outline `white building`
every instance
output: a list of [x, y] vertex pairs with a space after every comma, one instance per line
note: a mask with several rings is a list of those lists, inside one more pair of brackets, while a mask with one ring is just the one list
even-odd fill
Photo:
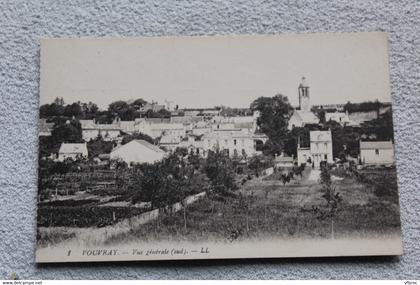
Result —
[[200, 136], [205, 134], [211, 132], [212, 128], [212, 126], [210, 122], [201, 121], [190, 125], [189, 127], [190, 133], [191, 133], [196, 136]]
[[122, 132], [129, 134], [132, 134], [136, 132], [135, 123], [137, 122], [133, 121], [119, 121], [118, 124], [118, 126]]
[[213, 117], [211, 121], [212, 123], [213, 129], [220, 125], [223, 129], [223, 126], [230, 126], [224, 128], [234, 128], [249, 129], [250, 132], [255, 132], [257, 129], [257, 121], [260, 115], [260, 111], [254, 111], [252, 116], [235, 116], [231, 117], [217, 116]]
[[289, 118], [288, 127], [289, 131], [295, 127], [303, 127], [309, 124], [319, 124], [319, 119], [311, 110], [310, 100], [309, 93], [309, 86], [305, 82], [305, 77], [303, 77], [301, 82], [298, 88], [299, 104], [299, 110], [295, 109], [291, 117]]
[[151, 127], [151, 137], [154, 138], [162, 136], [167, 136], [180, 137], [180, 138], [184, 137], [186, 133], [186, 129], [184, 125], [182, 124], [170, 123], [166, 123], [168, 124], [153, 124]]
[[394, 163], [394, 147], [392, 141], [360, 141], [360, 157], [362, 164], [385, 165], [389, 165]]
[[173, 151], [179, 146], [181, 142], [181, 138], [179, 136], [165, 135], [160, 139], [159, 146], [168, 151]]
[[335, 112], [331, 113], [325, 113], [325, 118], [326, 122], [330, 121], [334, 121], [338, 123], [343, 126], [351, 124], [350, 123], [350, 119], [347, 112]]
[[85, 158], [87, 158], [88, 154], [87, 144], [85, 143], [62, 143], [59, 150], [58, 155], [58, 159], [59, 161], [63, 161], [66, 159], [70, 159], [68, 158], [75, 160]]
[[173, 136], [184, 137], [186, 133], [186, 126], [181, 123], [172, 123], [168, 121], [170, 120], [160, 121], [156, 122], [156, 121], [148, 119], [137, 119], [135, 126], [135, 131], [143, 133], [148, 135], [154, 139], [163, 136], [168, 135]]
[[110, 154], [110, 158], [111, 160], [115, 159], [119, 159], [125, 161], [129, 165], [136, 163], [152, 163], [160, 161], [164, 158], [166, 153], [161, 149], [157, 146], [149, 143], [143, 140], [133, 140], [128, 143], [124, 145], [121, 145], [115, 148]]
[[118, 123], [106, 124], [98, 124], [93, 120], [80, 120], [82, 131], [82, 136], [85, 141], [91, 141], [89, 140], [94, 139], [99, 136], [98, 135], [102, 136], [103, 139], [107, 141], [116, 140], [121, 134], [121, 129]]
[[321, 162], [326, 161], [324, 162], [333, 163], [333, 155], [332, 138], [331, 131], [330, 130], [326, 131], [310, 131], [310, 148], [302, 148], [298, 144], [297, 156], [298, 154], [298, 164], [300, 165], [303, 163], [313, 163], [315, 167], [319, 167]]
[[206, 156], [207, 153], [204, 152], [203, 146], [203, 142], [200, 138], [203, 136], [197, 136], [193, 134], [189, 134], [180, 142], [179, 147], [187, 149], [189, 153], [193, 152], [202, 156]]
[[239, 156], [252, 156], [256, 155], [261, 154], [261, 148], [268, 139], [267, 135], [261, 134], [257, 134], [248, 132], [241, 129], [222, 129], [218, 130], [215, 130], [202, 136], [202, 141], [201, 146], [205, 156], [210, 150], [214, 150], [218, 149], [226, 151], [230, 156], [238, 155]]

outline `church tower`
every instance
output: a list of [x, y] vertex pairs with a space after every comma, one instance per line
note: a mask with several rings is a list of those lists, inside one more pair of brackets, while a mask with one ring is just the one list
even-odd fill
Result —
[[309, 97], [309, 86], [307, 86], [305, 81], [306, 81], [305, 77], [302, 77], [302, 80], [298, 87], [299, 103], [300, 110], [309, 111], [311, 109]]

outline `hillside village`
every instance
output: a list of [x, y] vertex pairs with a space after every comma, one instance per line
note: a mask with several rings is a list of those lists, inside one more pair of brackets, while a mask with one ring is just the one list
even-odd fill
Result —
[[[353, 111], [351, 103], [340, 105], [311, 106], [309, 88], [303, 78], [298, 88], [299, 107], [288, 109], [287, 118], [287, 128], [281, 138], [283, 142], [274, 142], [282, 144], [295, 140], [295, 147], [291, 150], [285, 147], [267, 151], [266, 143], [271, 139], [260, 127], [261, 121], [260, 114], [262, 110], [255, 109], [237, 110], [228, 114], [223, 107], [188, 109], [180, 109], [168, 100], [166, 105], [161, 105], [155, 102], [149, 103], [140, 99], [142, 104], [132, 107], [138, 115], [130, 120], [123, 120], [127, 115], [123, 110], [115, 110], [111, 123], [104, 123], [94, 116], [88, 119], [79, 117], [83, 109], [89, 110], [89, 106], [77, 102], [62, 108], [72, 107], [81, 110], [71, 116], [56, 116], [42, 115], [39, 124], [39, 137], [48, 137], [52, 135], [59, 119], [65, 120], [65, 124], [77, 126], [81, 133], [81, 139], [77, 140], [72, 137], [60, 137], [60, 148], [53, 149], [40, 158], [48, 157], [62, 162], [67, 159], [92, 158], [99, 162], [111, 159], [121, 159], [129, 165], [137, 163], [150, 163], [161, 160], [165, 153], [170, 153], [179, 148], [206, 157], [209, 151], [220, 149], [231, 157], [240, 157], [244, 159], [269, 153], [272, 157], [289, 156], [291, 160], [299, 165], [312, 162], [316, 168], [324, 161], [328, 163], [355, 159], [360, 164], [388, 164], [393, 161], [393, 138], [379, 135], [374, 131], [364, 130], [352, 145], [359, 144], [357, 152], [348, 153], [344, 156], [333, 151], [333, 134], [330, 125], [359, 129], [367, 122], [371, 122], [390, 112], [390, 104], [375, 102], [364, 103], [377, 106]], [[112, 147], [93, 157], [89, 154], [89, 143], [96, 140], [112, 143]], [[132, 137], [136, 142], [124, 144], [124, 137]], [[129, 105], [120, 101], [113, 104], [120, 104], [121, 109]], [[342, 144], [341, 151], [352, 146]], [[295, 130], [300, 130], [299, 135], [292, 135]], [[373, 154], [367, 151], [367, 147], [374, 150]], [[367, 145], [363, 140], [370, 141]]]
[[[336, 235], [326, 220], [339, 217], [335, 223], [338, 232], [353, 229], [357, 231], [381, 231], [385, 228], [398, 229], [398, 216], [392, 208], [382, 206], [375, 199], [386, 197], [381, 203], [398, 203], [396, 182], [391, 105], [386, 102], [369, 102], [322, 105], [312, 105], [310, 88], [303, 79], [297, 86], [298, 106], [292, 107], [286, 96], [261, 97], [251, 102], [249, 108], [214, 107], [204, 108], [180, 108], [176, 103], [167, 100], [162, 104], [140, 100], [111, 102], [107, 110], [101, 110], [92, 102], [66, 104], [62, 98], [40, 107], [39, 136], [38, 225], [41, 245], [52, 243], [51, 228], [67, 227], [66, 233], [60, 233], [58, 243], [80, 232], [69, 234], [71, 228], [95, 228], [110, 227], [134, 218], [149, 215], [141, 220], [157, 219], [159, 213], [165, 217], [157, 224], [151, 223], [134, 230], [136, 238], [146, 238], [153, 233], [166, 232], [161, 236], [180, 238], [179, 228], [183, 229], [182, 233], [195, 238], [208, 231], [208, 237], [221, 234], [229, 240], [239, 239], [243, 235], [257, 234], [263, 229], [271, 234], [325, 236]], [[373, 221], [371, 211], [383, 211], [384, 222]], [[364, 227], [357, 226], [362, 220]]]

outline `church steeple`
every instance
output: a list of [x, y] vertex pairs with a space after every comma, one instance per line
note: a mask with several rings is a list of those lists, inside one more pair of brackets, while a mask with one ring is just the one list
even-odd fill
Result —
[[310, 111], [309, 91], [309, 87], [306, 83], [306, 78], [302, 76], [302, 80], [298, 87], [299, 103], [300, 110], [309, 111]]

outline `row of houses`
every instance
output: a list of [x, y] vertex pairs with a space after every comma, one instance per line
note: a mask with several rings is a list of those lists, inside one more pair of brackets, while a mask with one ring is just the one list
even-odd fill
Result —
[[[162, 159], [165, 153], [169, 153], [180, 147], [205, 157], [210, 150], [221, 149], [231, 156], [250, 157], [261, 153], [262, 147], [268, 138], [265, 134], [259, 133], [257, 123], [259, 112], [254, 112], [252, 116], [243, 116], [231, 117], [221, 116], [219, 108], [210, 108], [206, 109], [185, 109], [183, 116], [173, 116], [169, 118], [139, 118], [132, 121], [122, 121], [117, 118], [110, 124], [99, 124], [92, 120], [80, 120], [83, 139], [87, 142], [100, 136], [105, 140], [120, 142], [121, 134], [128, 134], [143, 133], [158, 141], [158, 145], [150, 144], [140, 140], [136, 140], [125, 145], [116, 147], [110, 155], [114, 158], [119, 157], [128, 163], [135, 163], [150, 162]], [[324, 161], [330, 163], [334, 162], [331, 130], [326, 131], [310, 131], [310, 145], [304, 148], [298, 143], [296, 162], [299, 164], [311, 162], [316, 168]], [[298, 87], [299, 105], [293, 112], [289, 120], [288, 128], [302, 127], [308, 124], [319, 124], [319, 119], [311, 110], [309, 88], [304, 77]], [[360, 160], [366, 164], [388, 164], [394, 161], [393, 147], [392, 142], [360, 142]], [[62, 160], [70, 156], [85, 155], [86, 144], [79, 146], [65, 146], [59, 154], [59, 159]], [[326, 113], [326, 120], [332, 120], [344, 125], [352, 124], [349, 114], [340, 110], [332, 113]], [[43, 121], [41, 130], [45, 130], [44, 134], [48, 135], [49, 122]], [[370, 120], [372, 115], [368, 114], [362, 120]]]
[[[310, 131], [310, 147], [304, 147], [298, 146], [297, 155], [297, 160], [283, 155], [276, 157], [275, 162], [277, 166], [293, 166], [296, 161], [298, 165], [305, 164], [310, 164], [318, 168], [322, 162], [333, 163], [332, 144], [331, 131]], [[161, 148], [146, 141], [142, 140], [133, 140], [126, 144], [118, 146], [111, 152], [107, 158], [113, 160], [121, 160], [130, 165], [134, 163], [153, 163], [161, 160], [169, 153]], [[360, 141], [360, 153], [359, 158], [364, 165], [392, 165], [394, 162], [394, 147], [392, 141], [381, 141], [377, 142], [367, 141]], [[58, 160], [63, 161], [69, 158], [75, 160], [88, 157], [88, 149], [86, 143], [62, 143], [58, 155]], [[237, 148], [231, 146], [223, 149], [228, 152], [232, 151], [234, 153], [239, 154]], [[201, 149], [197, 148], [197, 152], [202, 154], [202, 151], [209, 151], [210, 147]]]
[[129, 134], [142, 133], [159, 140], [159, 146], [168, 151], [172, 151], [179, 147], [187, 148], [196, 152], [204, 156], [211, 150], [218, 148], [226, 150], [230, 155], [246, 155], [250, 156], [258, 154], [259, 150], [268, 138], [263, 134], [257, 133], [257, 120], [260, 112], [256, 111], [252, 116], [230, 117], [226, 117], [222, 116], [218, 113], [211, 113], [209, 109], [206, 116], [197, 116], [197, 112], [203, 112], [203, 110], [190, 111], [191, 114], [186, 116], [166, 118], [139, 118], [133, 121], [122, 121], [117, 118], [112, 124], [99, 124], [92, 120], [80, 120], [82, 131], [82, 137], [87, 142], [100, 136], [105, 140], [112, 141], [117, 141], [122, 134]]
[[183, 116], [167, 118], [138, 118], [132, 121], [122, 121], [117, 118], [110, 124], [97, 124], [94, 119], [90, 120], [80, 120], [82, 131], [82, 136], [85, 141], [95, 139], [98, 135], [102, 136], [105, 140], [114, 140], [123, 133], [132, 134], [138, 132], [146, 134], [153, 138], [164, 137], [162, 136], [184, 137], [187, 133], [191, 133], [195, 135], [202, 135], [215, 130], [240, 129], [244, 129], [250, 132], [255, 132], [257, 129], [257, 120], [260, 112], [256, 111], [253, 116], [230, 117], [218, 116], [214, 116], [206, 118], [202, 116]]
[[[114, 141], [119, 145], [111, 152], [110, 159], [119, 157], [128, 163], [139, 163], [156, 161], [162, 159], [162, 153], [169, 153], [178, 148], [184, 148], [193, 153], [206, 157], [209, 151], [219, 149], [225, 152], [230, 156], [250, 157], [262, 153], [261, 148], [268, 139], [266, 135], [258, 132], [257, 123], [259, 112], [254, 112], [253, 116], [229, 117], [222, 116], [218, 113], [211, 113], [211, 110], [207, 110], [206, 117], [201, 115], [204, 110], [199, 110], [201, 116], [191, 110], [189, 115], [183, 116], [184, 120], [180, 120], [181, 117], [175, 117], [159, 119], [142, 118], [131, 121], [114, 120], [112, 124], [99, 124], [92, 120], [80, 120], [83, 139], [87, 142], [100, 136], [106, 141]], [[82, 144], [64, 144], [58, 155], [59, 161], [70, 157], [74, 158], [86, 156], [86, 143]], [[157, 141], [158, 145], [154, 145], [141, 140], [135, 140], [125, 145], [120, 145], [122, 134], [144, 133]]]

